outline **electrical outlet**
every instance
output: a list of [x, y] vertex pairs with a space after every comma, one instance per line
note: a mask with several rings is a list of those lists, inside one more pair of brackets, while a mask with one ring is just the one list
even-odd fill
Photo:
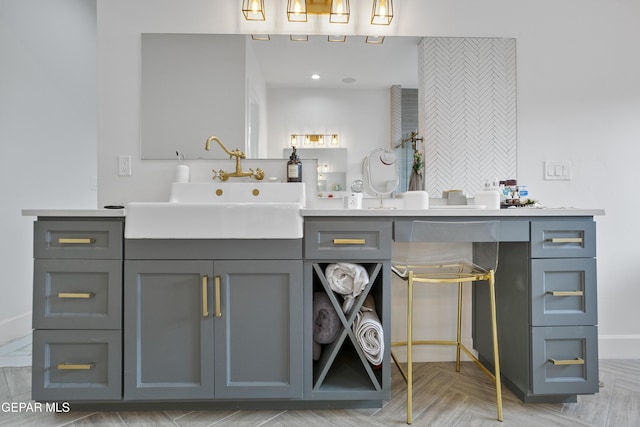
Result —
[[132, 174], [131, 171], [131, 156], [119, 156], [118, 159], [118, 174], [121, 176], [129, 176]]

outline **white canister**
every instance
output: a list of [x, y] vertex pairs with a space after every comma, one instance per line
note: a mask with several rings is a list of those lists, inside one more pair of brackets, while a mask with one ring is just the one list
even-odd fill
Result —
[[363, 195], [362, 193], [357, 193], [353, 192], [343, 197], [344, 208], [349, 209], [362, 209], [362, 205]]
[[429, 197], [427, 191], [408, 191], [406, 192], [400, 193], [396, 196], [402, 199], [404, 209], [429, 209]]
[[497, 190], [483, 190], [475, 193], [474, 198], [474, 205], [484, 205], [488, 209], [500, 209], [500, 192]]
[[178, 165], [175, 172], [174, 182], [183, 183], [189, 182], [190, 176], [190, 171], [189, 166], [185, 165]]

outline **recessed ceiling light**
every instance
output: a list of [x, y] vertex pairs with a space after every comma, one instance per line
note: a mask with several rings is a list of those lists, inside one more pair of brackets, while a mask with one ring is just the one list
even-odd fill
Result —
[[312, 73], [311, 78], [315, 80], [320, 79], [320, 75], [318, 74], [313, 74]]
[[356, 78], [351, 77], [347, 77], [342, 79], [342, 82], [348, 84], [354, 83], [356, 82]]

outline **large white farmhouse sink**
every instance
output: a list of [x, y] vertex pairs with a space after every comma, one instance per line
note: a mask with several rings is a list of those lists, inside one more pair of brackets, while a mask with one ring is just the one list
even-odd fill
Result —
[[125, 237], [129, 239], [288, 239], [303, 238], [303, 222], [299, 210], [305, 206], [304, 183], [232, 182], [213, 182], [211, 183], [173, 183], [169, 202], [130, 202], [126, 208]]

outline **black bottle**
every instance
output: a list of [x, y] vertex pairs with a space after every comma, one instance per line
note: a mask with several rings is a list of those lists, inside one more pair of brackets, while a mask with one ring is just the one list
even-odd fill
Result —
[[296, 152], [296, 147], [293, 147], [293, 151], [287, 164], [287, 182], [302, 182], [302, 163], [299, 158]]

